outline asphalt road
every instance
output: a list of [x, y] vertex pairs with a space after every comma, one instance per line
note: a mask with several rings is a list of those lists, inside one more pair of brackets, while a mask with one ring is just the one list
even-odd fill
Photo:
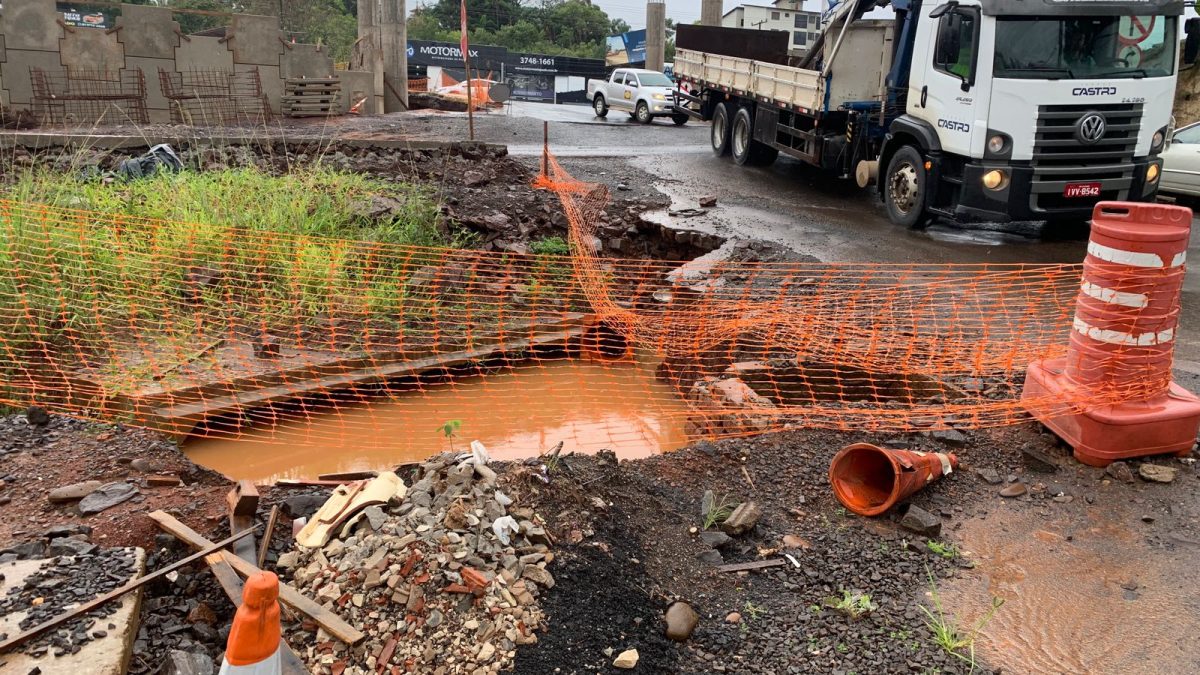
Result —
[[[709, 149], [708, 124], [691, 122], [680, 128], [663, 118], [648, 126], [633, 123], [626, 114], [613, 111], [602, 121], [585, 106], [517, 103], [503, 110], [476, 116], [477, 139], [508, 144], [511, 154], [533, 159], [540, 154], [544, 121], [549, 123], [550, 150], [579, 178], [606, 183], [635, 193], [654, 190], [670, 196], [675, 208], [696, 206], [699, 196], [716, 195], [720, 205], [704, 216], [682, 219], [659, 213], [656, 217], [684, 228], [713, 232], [727, 237], [768, 239], [828, 262], [939, 263], [1079, 263], [1085, 255], [1086, 233], [1059, 232], [1041, 223], [981, 224], [964, 225], [940, 221], [923, 230], [900, 229], [889, 221], [877, 194], [784, 157], [768, 168], [737, 167], [727, 158], [714, 157]], [[1200, 272], [1191, 273], [1185, 283], [1182, 324], [1177, 344], [1177, 368], [1200, 375]], [[456, 136], [466, 133], [464, 115], [442, 114], [408, 117], [405, 131]], [[1200, 236], [1193, 236], [1188, 256], [1200, 261]], [[1200, 230], [1200, 219], [1193, 219], [1193, 226]]]

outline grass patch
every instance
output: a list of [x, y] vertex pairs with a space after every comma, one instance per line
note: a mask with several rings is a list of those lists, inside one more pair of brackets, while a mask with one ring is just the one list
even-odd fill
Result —
[[992, 619], [1004, 602], [1001, 598], [993, 597], [990, 609], [973, 627], [965, 629], [945, 613], [932, 572], [928, 572], [933, 609], [921, 604], [920, 608], [926, 615], [925, 623], [931, 632], [935, 644], [945, 652], [967, 663], [973, 673], [976, 665], [975, 644], [981, 631]]
[[726, 520], [732, 513], [737, 503], [729, 499], [727, 495], [722, 495], [720, 499], [714, 499], [712, 503], [705, 513], [702, 524], [704, 530], [708, 530], [718, 525]]
[[530, 244], [530, 251], [535, 254], [539, 255], [558, 256], [565, 256], [570, 255], [570, 248], [568, 243], [563, 237], [554, 236], [535, 241]]
[[841, 598], [833, 597], [826, 598], [824, 602], [826, 607], [842, 613], [854, 621], [866, 616], [878, 609], [878, 605], [873, 602], [869, 594], [861, 593], [856, 593], [843, 589]]
[[933, 553], [947, 559], [952, 559], [958, 556], [959, 552], [955, 545], [947, 543], [930, 540], [926, 544], [927, 548]]

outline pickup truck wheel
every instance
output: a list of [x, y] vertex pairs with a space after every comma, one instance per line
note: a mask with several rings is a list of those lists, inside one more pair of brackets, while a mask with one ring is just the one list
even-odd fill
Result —
[[755, 144], [752, 133], [753, 123], [750, 111], [745, 108], [739, 108], [733, 118], [730, 136], [730, 143], [734, 162], [740, 166], [754, 163], [752, 158], [755, 154], [754, 149]]
[[607, 116], [609, 109], [602, 95], [598, 95], [594, 98], [593, 107], [596, 116], [602, 118], [608, 117]]
[[712, 149], [716, 156], [725, 156], [730, 154], [731, 147], [730, 130], [730, 121], [729, 109], [726, 103], [718, 103], [715, 108], [711, 123], [710, 133]]
[[644, 101], [637, 103], [635, 114], [637, 121], [643, 124], [650, 124], [652, 120], [648, 104]]
[[884, 198], [889, 217], [895, 224], [910, 228], [920, 226], [926, 222], [924, 201], [926, 193], [927, 177], [922, 156], [914, 146], [905, 146], [896, 152], [889, 163], [884, 185]]

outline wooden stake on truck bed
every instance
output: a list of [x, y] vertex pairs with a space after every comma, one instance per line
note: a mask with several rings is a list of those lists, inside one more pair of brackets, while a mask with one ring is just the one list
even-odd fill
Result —
[[[353, 645], [364, 639], [365, 635], [336, 615], [300, 593], [293, 587], [281, 582], [279, 586], [279, 597], [283, 603], [306, 615], [333, 636], [346, 643]], [[152, 512], [149, 516], [164, 530], [194, 548], [205, 548], [212, 542], [162, 510]], [[219, 555], [243, 577], [248, 577], [262, 570], [240, 558], [229, 551], [221, 550]]]

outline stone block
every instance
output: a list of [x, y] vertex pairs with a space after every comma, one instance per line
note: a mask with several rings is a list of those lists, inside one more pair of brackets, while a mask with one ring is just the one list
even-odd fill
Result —
[[176, 67], [177, 71], [182, 72], [189, 70], [223, 70], [227, 72], [233, 72], [233, 52], [229, 50], [228, 43], [222, 43], [219, 38], [211, 37], [191, 36], [189, 40], [182, 40], [175, 52]]
[[32, 100], [32, 87], [29, 68], [36, 67], [49, 71], [60, 71], [62, 67], [58, 52], [9, 49], [7, 53], [7, 61], [0, 65], [0, 77], [3, 81], [13, 107], [29, 107]]
[[236, 14], [233, 18], [230, 30], [233, 37], [228, 41], [232, 48], [235, 63], [242, 64], [280, 67], [280, 55], [284, 50], [282, 31], [277, 17]]
[[172, 20], [170, 8], [124, 4], [116, 25], [121, 29], [116, 33], [123, 44], [126, 58], [135, 57], [167, 59], [174, 59], [176, 49], [182, 41], [176, 32], [179, 28], [178, 23]]
[[56, 52], [65, 31], [56, 21], [62, 16], [57, 10], [55, 0], [11, 0], [4, 4], [4, 10], [0, 17], [0, 34], [7, 36], [7, 48]]
[[342, 106], [341, 112], [346, 112], [359, 100], [366, 98], [366, 102], [361, 109], [361, 114], [366, 115], [378, 114], [383, 111], [375, 109], [374, 73], [366, 71], [339, 71], [338, 75], [341, 81]]
[[284, 49], [280, 57], [280, 66], [284, 78], [297, 78], [301, 77], [318, 78], [325, 78], [334, 76], [334, 64], [327, 48], [320, 48], [316, 45], [308, 44], [296, 44]]
[[61, 62], [65, 67], [78, 70], [99, 70], [115, 72], [125, 67], [125, 60], [123, 47], [116, 34], [96, 29], [77, 29], [72, 32], [67, 32], [60, 42], [60, 52]]

